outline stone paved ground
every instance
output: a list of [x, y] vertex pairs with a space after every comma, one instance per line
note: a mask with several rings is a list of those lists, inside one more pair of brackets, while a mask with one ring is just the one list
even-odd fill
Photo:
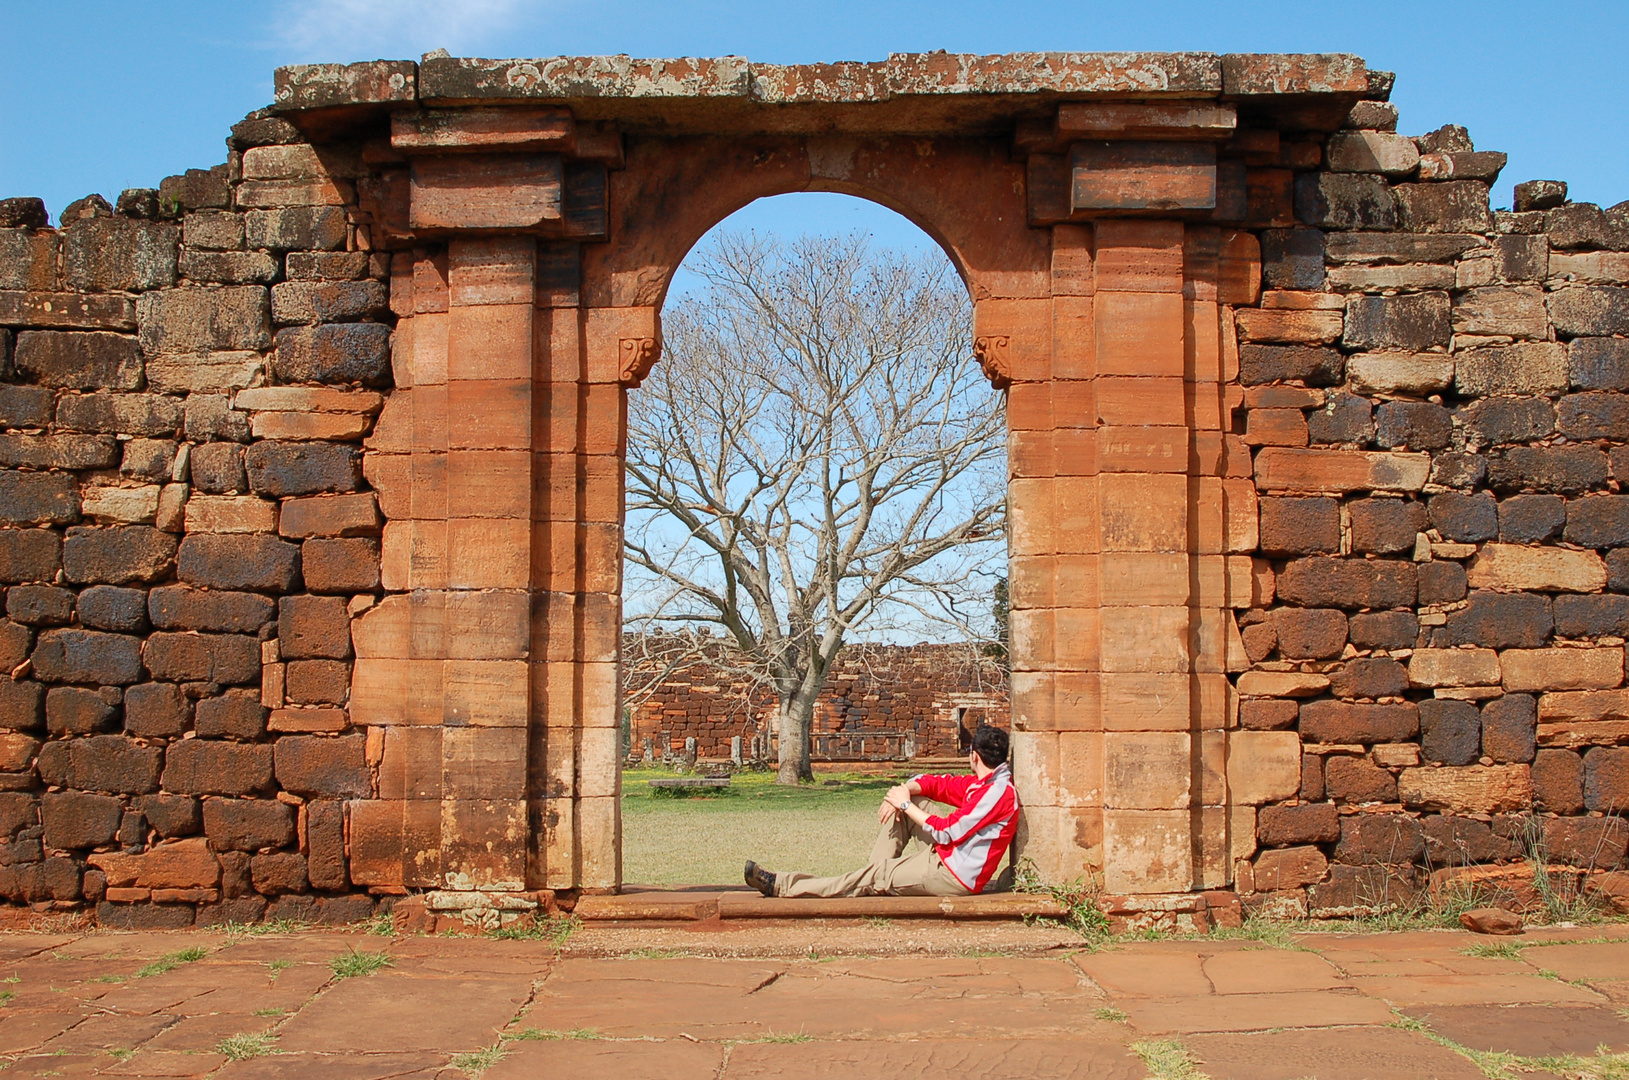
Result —
[[621, 1080], [990, 1076], [1107, 1080], [1207, 1076], [1214, 1080], [1474, 1080], [1486, 1076], [1600, 1076], [1599, 1050], [1629, 1051], [1629, 925], [1536, 931], [1517, 939], [1484, 939], [1457, 932], [1304, 936], [1272, 943], [1244, 940], [1137, 941], [1090, 950], [1059, 930], [1008, 924], [956, 925], [878, 921], [725, 928], [589, 927], [559, 949], [544, 941], [379, 936], [337, 931], [235, 936], [213, 932], [0, 934], [0, 1051], [10, 1063], [0, 1076], [218, 1077], [222, 1080], [441, 1078], [617, 1077]]

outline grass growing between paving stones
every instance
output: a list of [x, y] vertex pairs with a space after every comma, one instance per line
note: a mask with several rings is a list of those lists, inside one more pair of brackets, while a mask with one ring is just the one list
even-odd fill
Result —
[[504, 940], [538, 940], [549, 941], [557, 947], [564, 947], [573, 935], [583, 928], [583, 921], [571, 914], [556, 914], [524, 924], [518, 923], [488, 931], [487, 937]]
[[504, 1058], [507, 1052], [501, 1040], [491, 1046], [473, 1052], [458, 1054], [452, 1057], [450, 1064], [452, 1068], [457, 1069], [472, 1077], [478, 1076]]
[[274, 979], [284, 970], [293, 965], [293, 961], [286, 959], [280, 958], [267, 961], [266, 964], [269, 970], [269, 977]]
[[1052, 884], [1044, 881], [1034, 863], [1026, 857], [1018, 862], [1013, 888], [1015, 892], [1049, 896], [1065, 910], [1061, 919], [1026, 919], [1026, 921], [1059, 923], [1089, 940], [1108, 938], [1110, 927], [1108, 918], [1098, 905], [1099, 889], [1095, 883], [1085, 878], [1076, 878], [1061, 884]]
[[243, 1033], [223, 1038], [216, 1046], [216, 1051], [233, 1061], [247, 1060], [268, 1055], [276, 1052], [274, 1045], [276, 1036], [268, 1033]]
[[774, 772], [737, 771], [726, 794], [711, 790], [679, 798], [656, 794], [647, 781], [681, 775], [665, 769], [624, 769], [622, 799], [624, 880], [635, 883], [662, 886], [686, 884], [739, 884], [744, 861], [751, 858], [771, 870], [801, 870], [816, 874], [838, 874], [865, 863], [879, 829], [875, 812], [885, 792], [910, 774], [818, 773], [815, 783], [786, 786], [776, 784]]
[[164, 974], [184, 964], [195, 962], [203, 959], [209, 954], [205, 947], [192, 947], [167, 954], [137, 970], [134, 978], [145, 978]]
[[391, 966], [393, 962], [387, 953], [362, 951], [352, 948], [346, 952], [330, 959], [330, 967], [336, 980], [371, 975], [385, 967]]
[[582, 1028], [565, 1030], [526, 1028], [502, 1037], [508, 1041], [544, 1041], [567, 1040], [600, 1040], [606, 1037], [594, 1029]]
[[310, 924], [298, 920], [286, 919], [275, 919], [259, 923], [245, 923], [229, 922], [222, 925], [221, 929], [230, 938], [253, 937], [272, 935], [290, 934], [310, 929]]
[[1148, 1072], [1148, 1080], [1208, 1080], [1188, 1051], [1179, 1041], [1173, 1039], [1142, 1040], [1131, 1044], [1129, 1049], [1141, 1059]]
[[1437, 1033], [1424, 1022], [1401, 1013], [1396, 1013], [1397, 1018], [1391, 1026], [1419, 1034], [1463, 1056], [1473, 1064], [1490, 1080], [1523, 1080], [1524, 1075], [1535, 1072], [1545, 1072], [1570, 1080], [1629, 1080], [1629, 1054], [1616, 1054], [1604, 1045], [1598, 1047], [1595, 1055], [1589, 1058], [1573, 1055], [1526, 1057], [1507, 1052], [1477, 1050]]
[[1128, 1021], [1128, 1014], [1118, 1008], [1108, 1007], [1096, 1009], [1093, 1016], [1100, 1020], [1119, 1023], [1124, 1023]]

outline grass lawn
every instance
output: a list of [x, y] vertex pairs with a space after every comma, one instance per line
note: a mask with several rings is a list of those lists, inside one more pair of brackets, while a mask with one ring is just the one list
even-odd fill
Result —
[[623, 771], [623, 880], [634, 885], [740, 884], [743, 862], [750, 857], [771, 870], [792, 869], [831, 875], [858, 867], [865, 862], [877, 833], [876, 809], [887, 789], [912, 773], [904, 769], [896, 776], [820, 773], [814, 783], [785, 788], [774, 783], [774, 772], [737, 772], [728, 791], [677, 797], [656, 794], [647, 781], [676, 775], [663, 769], [628, 769]]

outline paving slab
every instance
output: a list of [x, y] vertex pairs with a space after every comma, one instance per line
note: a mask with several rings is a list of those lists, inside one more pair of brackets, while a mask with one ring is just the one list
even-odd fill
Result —
[[172, 1078], [205, 1077], [226, 1062], [227, 1058], [219, 1053], [145, 1049], [145, 1048], [124, 1059], [105, 1066], [100, 1074], [105, 1076]]
[[1565, 980], [1629, 980], [1629, 941], [1612, 943], [1547, 945], [1523, 950], [1523, 959], [1534, 967], [1552, 971]]
[[[102, 1076], [251, 1080], [467, 1080], [450, 1060], [509, 1036], [486, 1080], [564, 1076], [696, 1078], [935, 1076], [1144, 1077], [1130, 1044], [1145, 1037], [1176, 1037], [1200, 1057], [1209, 1080], [1248, 1076], [1253, 1080], [1474, 1080], [1467, 1061], [1419, 1035], [1394, 1028], [1396, 1004], [1449, 1038], [1530, 1055], [1629, 1046], [1629, 1024], [1614, 1011], [1629, 1002], [1629, 942], [1615, 924], [1523, 936], [1521, 959], [1465, 956], [1481, 939], [1459, 931], [1385, 935], [1301, 935], [1294, 950], [1244, 940], [1176, 939], [1109, 944], [1093, 951], [1055, 929], [899, 921], [891, 923], [741, 924], [745, 929], [593, 926], [566, 943], [458, 937], [383, 937], [329, 930], [248, 937], [215, 933], [0, 935], [0, 978], [16, 977], [0, 1017], [0, 1054], [15, 1058], [3, 1076]], [[214, 1051], [225, 1036], [265, 1031], [278, 1049], [260, 1058], [230, 1062]], [[329, 961], [352, 950], [388, 953], [391, 965], [370, 976], [335, 979]], [[133, 971], [158, 957], [201, 945], [209, 956], [139, 980]], [[531, 1030], [567, 1037], [514, 1038]]]
[[40, 1046], [84, 1020], [87, 1014], [83, 1012], [23, 1010], [8, 1009], [6, 1015], [0, 1017], [0, 1054], [18, 1054]]
[[1198, 1062], [1200, 1071], [1211, 1080], [1447, 1080], [1485, 1080], [1484, 1074], [1466, 1058], [1415, 1033], [1384, 1026], [1327, 1030], [1265, 1032], [1253, 1034], [1206, 1034], [1190, 1036], [1183, 1042]]
[[1385, 1003], [1352, 991], [1335, 990], [1304, 993], [1216, 995], [1206, 998], [1191, 997], [1159, 999], [1125, 998], [1115, 1003], [1129, 1015], [1129, 1023], [1139, 1031], [1156, 1034], [1230, 1031], [1237, 1032], [1306, 1027], [1325, 1027], [1389, 1023], [1395, 1018]]
[[1123, 1045], [1072, 1040], [944, 1040], [901, 1043], [872, 1041], [806, 1044], [746, 1044], [733, 1049], [722, 1080], [753, 1080], [794, 1077], [812, 1080], [875, 1080], [880, 1076], [905, 1080], [941, 1080], [948, 1076], [988, 1077], [995, 1076], [1046, 1078], [1050, 1080], [1139, 1080], [1147, 1074], [1139, 1059]]
[[4, 1074], [8, 1080], [33, 1080], [47, 1078], [68, 1078], [96, 1076], [111, 1060], [106, 1054], [81, 1054], [71, 1055], [44, 1054], [20, 1057], [7, 1067]]
[[1148, 950], [1119, 951], [1088, 954], [1075, 957], [1075, 964], [1108, 993], [1144, 997], [1164, 997], [1211, 994], [1213, 987], [1204, 973], [1202, 959], [1192, 952], [1164, 955]]
[[1407, 1013], [1430, 1026], [1437, 1033], [1474, 1050], [1503, 1051], [1527, 1057], [1573, 1054], [1591, 1056], [1603, 1045], [1617, 1052], [1629, 1048], [1629, 1024], [1610, 1007], [1521, 1005], [1499, 1007], [1449, 1005], [1409, 1008]]
[[395, 1053], [373, 1054], [341, 1053], [281, 1053], [274, 1055], [226, 1063], [215, 1075], [216, 1080], [430, 1080], [444, 1072], [450, 1055], [433, 1053]]
[[125, 1015], [107, 1013], [89, 1016], [79, 1023], [40, 1045], [45, 1052], [77, 1053], [100, 1050], [123, 1050], [134, 1049], [152, 1038], [177, 1021], [179, 1017], [165, 1014]]
[[1348, 984], [1328, 961], [1312, 953], [1281, 950], [1255, 949], [1205, 957], [1201, 968], [1217, 994], [1248, 994], [1333, 989]]
[[531, 995], [532, 981], [526, 977], [476, 978], [435, 978], [394, 975], [387, 971], [341, 980], [290, 1019], [280, 1031], [279, 1046], [288, 1051], [317, 1051], [339, 1049], [355, 1052], [443, 1051], [450, 1053], [469, 1052], [489, 1045], [525, 1005]]
[[605, 1077], [620, 1080], [716, 1080], [728, 1048], [718, 1043], [699, 1043], [686, 1040], [634, 1041], [562, 1039], [508, 1043], [505, 1057], [482, 1075], [482, 1080], [537, 1080], [542, 1077]]
[[1591, 990], [1535, 974], [1529, 976], [1515, 975], [1492, 975], [1488, 976], [1452, 975], [1409, 977], [1354, 977], [1351, 983], [1362, 992], [1395, 1005], [1407, 1007], [1428, 1004], [1479, 1004], [1494, 1005], [1544, 1002], [1594, 1004], [1604, 1002], [1603, 996]]

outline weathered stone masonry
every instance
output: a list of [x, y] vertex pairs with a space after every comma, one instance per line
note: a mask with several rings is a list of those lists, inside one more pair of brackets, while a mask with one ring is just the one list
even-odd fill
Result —
[[1097, 873], [1121, 906], [1204, 920], [1249, 904], [1340, 911], [1412, 893], [1432, 866], [1516, 859], [1522, 835], [1543, 837], [1552, 860], [1607, 869], [1629, 851], [1629, 709], [1622, 650], [1629, 610], [1629, 497], [1616, 493], [1629, 451], [1629, 209], [1570, 204], [1557, 184], [1523, 186], [1514, 212], [1490, 212], [1487, 188], [1503, 162], [1452, 127], [1415, 140], [1395, 135], [1388, 77], [1347, 56], [937, 55], [786, 69], [738, 61], [436, 60], [282, 69], [274, 106], [235, 127], [226, 164], [67, 210], [54, 230], [35, 199], [0, 202], [0, 573], [8, 614], [0, 633], [0, 895], [45, 906], [94, 905], [105, 923], [157, 926], [261, 917], [351, 919], [417, 890], [436, 908], [511, 912], [617, 882], [621, 472], [625, 399], [660, 355], [659, 308], [673, 269], [705, 230], [757, 196], [839, 190], [898, 208], [943, 244], [974, 295], [976, 351], [1009, 406], [1013, 721], [1027, 854], [1055, 879]]

